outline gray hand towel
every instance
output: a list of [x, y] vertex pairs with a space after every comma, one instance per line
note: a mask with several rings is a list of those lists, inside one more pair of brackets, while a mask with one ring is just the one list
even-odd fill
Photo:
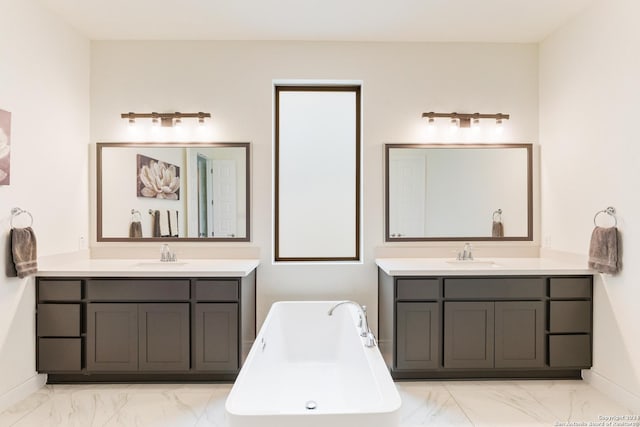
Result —
[[160, 228], [160, 213], [158, 210], [154, 210], [156, 211], [153, 211], [153, 224], [152, 237], [161, 237]]
[[492, 237], [504, 237], [504, 230], [503, 223], [500, 221], [493, 221], [492, 226]]
[[618, 252], [618, 231], [616, 227], [611, 227], [605, 228], [596, 226], [593, 230], [590, 243], [588, 267], [602, 273], [615, 274], [619, 271]]
[[129, 237], [132, 238], [142, 238], [142, 229], [141, 222], [139, 221], [132, 221], [130, 225], [129, 233]]
[[17, 277], [17, 272], [13, 261], [12, 244], [12, 229], [7, 235], [8, 239], [7, 245], [7, 249], [5, 252], [6, 256], [5, 265], [5, 272], [7, 277]]
[[11, 247], [13, 259], [13, 263], [17, 272], [18, 277], [23, 278], [28, 276], [37, 272], [37, 246], [35, 233], [31, 227], [24, 228], [13, 228], [11, 231]]

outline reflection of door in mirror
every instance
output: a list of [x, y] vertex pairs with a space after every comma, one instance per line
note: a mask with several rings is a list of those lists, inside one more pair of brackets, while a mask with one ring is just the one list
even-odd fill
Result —
[[215, 237], [235, 237], [237, 233], [237, 228], [236, 213], [237, 209], [236, 194], [236, 163], [232, 160], [212, 160], [211, 171], [213, 194], [212, 193], [213, 207], [213, 232]]
[[423, 236], [425, 227], [426, 177], [426, 162], [424, 156], [397, 156], [389, 161], [390, 174], [394, 179], [390, 180], [389, 185], [391, 186], [389, 195], [390, 217], [390, 237], [408, 237]]
[[190, 191], [198, 196], [190, 198], [188, 230], [189, 228], [189, 237], [226, 238], [233, 238], [242, 237], [246, 232], [246, 193], [245, 189], [246, 181], [246, 154], [243, 149], [235, 147], [218, 147], [214, 148], [188, 148], [188, 167], [196, 171], [197, 181], [190, 187]]
[[214, 159], [199, 151], [194, 150], [191, 156], [195, 156], [195, 162], [197, 170], [197, 196], [194, 200], [198, 205], [192, 210], [198, 213], [194, 220], [189, 222], [189, 227], [197, 237], [227, 237], [232, 238], [238, 236], [237, 205], [237, 170], [236, 161], [232, 159]]
[[208, 202], [208, 201], [213, 199], [210, 197], [211, 187], [210, 183], [211, 179], [208, 171], [211, 169], [210, 164], [210, 160], [202, 154], [198, 153], [197, 156], [197, 171], [198, 181], [197, 190], [198, 194], [197, 199], [198, 205], [197, 209], [198, 215], [198, 231], [197, 233], [198, 237], [208, 237], [210, 226], [209, 215], [212, 211]]

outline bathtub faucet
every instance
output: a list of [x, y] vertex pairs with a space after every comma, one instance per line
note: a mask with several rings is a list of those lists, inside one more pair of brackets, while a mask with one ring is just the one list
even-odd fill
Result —
[[366, 306], [362, 306], [358, 303], [353, 301], [346, 300], [337, 303], [328, 311], [328, 315], [331, 316], [333, 315], [333, 311], [340, 305], [349, 304], [354, 305], [358, 308], [359, 312], [359, 322], [358, 326], [360, 330], [360, 336], [365, 338], [365, 347], [374, 347], [376, 344], [375, 336], [374, 336], [369, 327], [366, 312]]

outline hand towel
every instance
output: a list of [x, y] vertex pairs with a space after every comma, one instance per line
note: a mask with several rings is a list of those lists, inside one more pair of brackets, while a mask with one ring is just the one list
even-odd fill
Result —
[[154, 210], [156, 211], [153, 211], [153, 224], [152, 237], [161, 237], [160, 228], [160, 213], [158, 210]]
[[12, 230], [7, 235], [8, 240], [5, 253], [6, 254], [5, 265], [5, 272], [7, 277], [17, 277], [17, 272], [13, 261], [12, 246]]
[[23, 278], [28, 276], [37, 272], [37, 245], [35, 233], [31, 227], [24, 228], [13, 228], [11, 231], [11, 247], [14, 265], [19, 278]]
[[162, 237], [166, 237], [170, 236], [169, 221], [169, 219], [168, 210], [160, 210], [160, 217], [159, 221], [160, 229], [160, 236]]
[[178, 211], [176, 210], [170, 210], [168, 211], [169, 223], [169, 227], [170, 235], [174, 237], [178, 237], [179, 235], [178, 224]]
[[140, 221], [132, 221], [130, 225], [129, 233], [129, 237], [132, 238], [142, 238], [142, 226]]
[[616, 274], [619, 268], [618, 255], [618, 231], [616, 227], [611, 227], [605, 228], [596, 226], [592, 233], [590, 244], [588, 266], [593, 269], [601, 273]]
[[492, 237], [504, 237], [504, 230], [503, 223], [500, 221], [493, 221], [492, 226]]

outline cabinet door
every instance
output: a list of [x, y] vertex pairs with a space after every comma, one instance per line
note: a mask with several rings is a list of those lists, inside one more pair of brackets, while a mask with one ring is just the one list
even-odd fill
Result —
[[395, 368], [420, 370], [427, 369], [434, 369], [439, 367], [439, 343], [440, 339], [439, 332], [439, 304], [434, 302], [399, 302], [396, 306], [396, 334], [397, 340]]
[[134, 371], [138, 369], [138, 322], [137, 318], [138, 310], [137, 304], [95, 303], [87, 303], [87, 370], [92, 371]]
[[234, 372], [239, 368], [238, 355], [238, 303], [233, 303], [196, 303], [194, 327], [195, 331], [195, 370], [200, 371], [227, 371]]
[[189, 303], [184, 303], [138, 304], [139, 338], [139, 371], [187, 371], [189, 367]]
[[518, 368], [543, 367], [545, 362], [544, 340], [544, 329], [545, 325], [544, 316], [544, 301], [508, 301], [504, 302], [495, 302], [495, 368]]
[[444, 333], [444, 368], [493, 368], [494, 364], [494, 302], [445, 302]]

